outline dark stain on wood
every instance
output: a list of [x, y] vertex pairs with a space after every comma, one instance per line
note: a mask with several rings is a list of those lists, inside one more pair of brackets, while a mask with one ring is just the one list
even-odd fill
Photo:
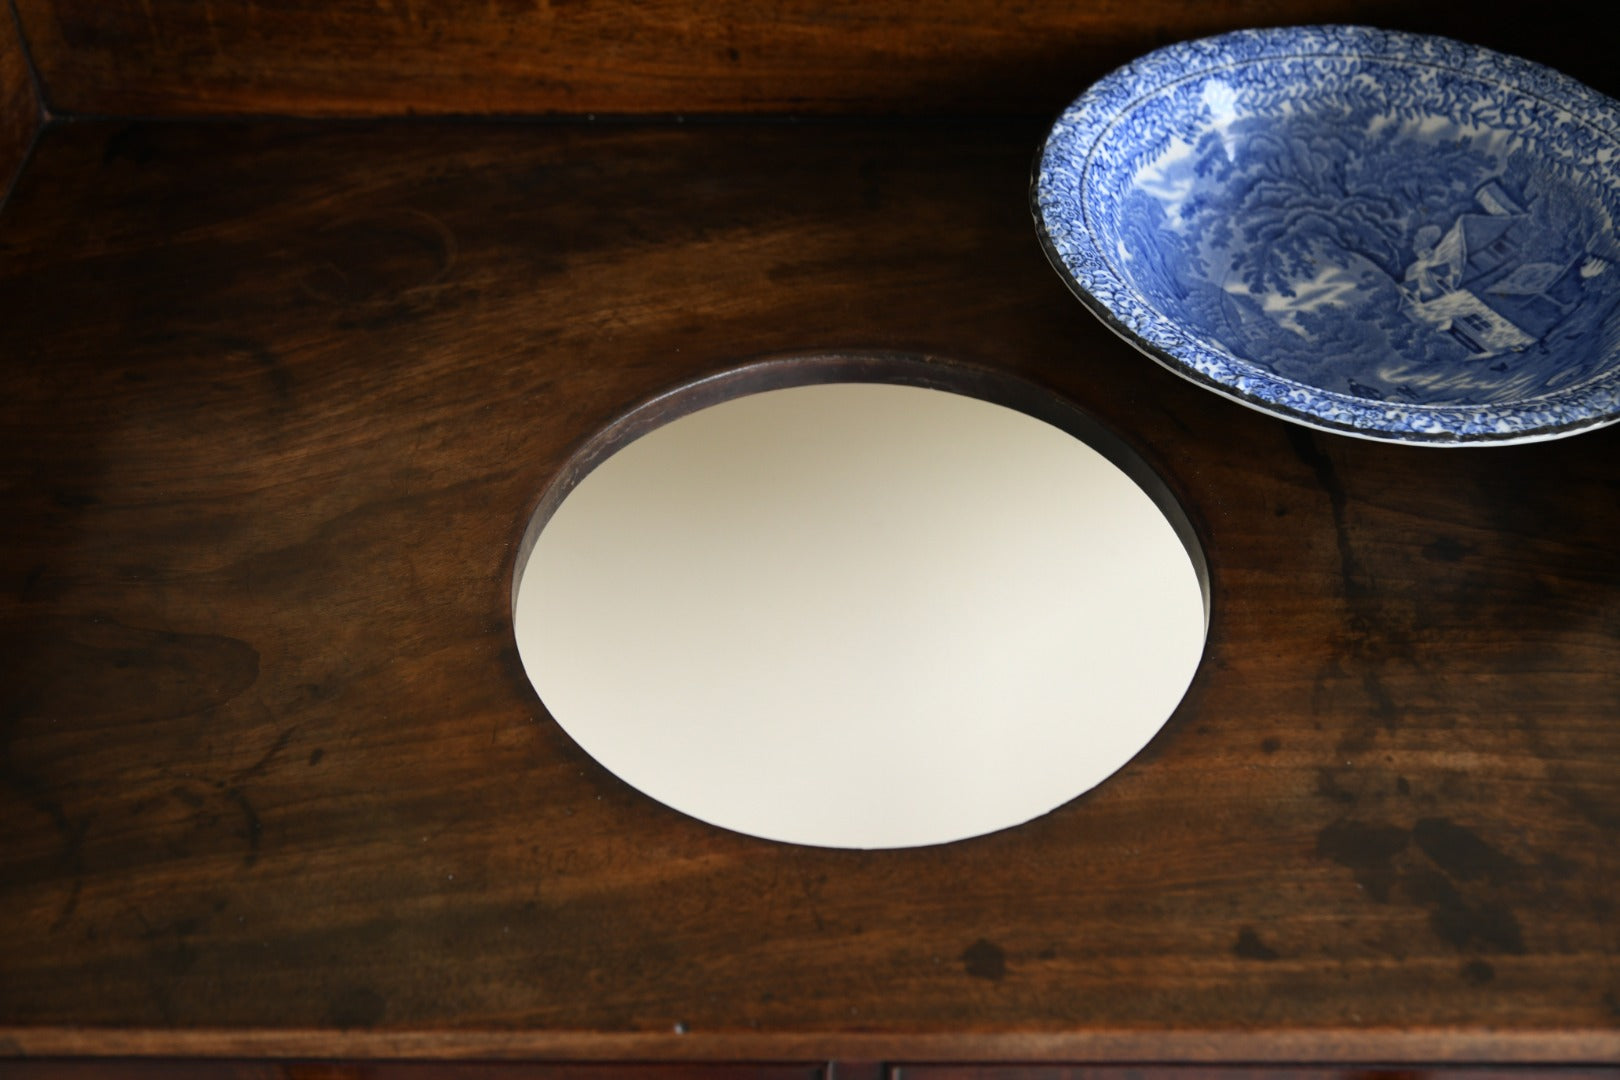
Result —
[[[1382, 903], [1404, 899], [1429, 911], [1429, 925], [1440, 940], [1457, 949], [1471, 948], [1522, 955], [1527, 949], [1519, 920], [1499, 886], [1524, 879], [1523, 867], [1464, 828], [1443, 819], [1424, 818], [1410, 830], [1393, 825], [1372, 825], [1350, 821], [1334, 822], [1318, 836], [1317, 853], [1350, 869], [1371, 898]], [[1401, 858], [1412, 845], [1428, 862]]]
[[1295, 454], [1310, 470], [1329, 505], [1339, 563], [1340, 583], [1344, 597], [1352, 603], [1366, 595], [1369, 585], [1363, 565], [1351, 540], [1347, 518], [1347, 495], [1329, 449], [1323, 446], [1324, 438], [1316, 432], [1299, 425], [1289, 425], [1287, 435]]
[[1442, 818], [1422, 818], [1415, 823], [1412, 830], [1412, 839], [1423, 852], [1452, 878], [1463, 881], [1483, 880], [1495, 886], [1524, 878], [1524, 867], [1482, 839], [1472, 830]]
[[1356, 803], [1356, 794], [1340, 785], [1340, 771], [1332, 767], [1319, 767], [1316, 771], [1316, 793], [1322, 797], [1341, 804], [1350, 805]]
[[1240, 929], [1238, 936], [1232, 948], [1233, 954], [1244, 959], [1264, 961], [1278, 960], [1280, 954], [1274, 949], [1264, 944], [1254, 928], [1246, 926]]
[[1459, 949], [1474, 946], [1488, 951], [1522, 954], [1527, 951], [1519, 921], [1514, 911], [1505, 903], [1493, 897], [1469, 898], [1443, 873], [1429, 868], [1420, 868], [1403, 875], [1401, 881], [1403, 889], [1415, 902], [1430, 908], [1430, 925], [1441, 940]]
[[1546, 763], [1548, 792], [1566, 804], [1592, 825], [1609, 833], [1620, 833], [1620, 786], [1613, 771], [1607, 768], [1600, 755], [1593, 757], [1594, 736], [1590, 729], [1545, 724], [1534, 710], [1523, 710], [1518, 715], [1519, 725], [1533, 754]]
[[1350, 820], [1338, 820], [1321, 829], [1317, 837], [1316, 854], [1351, 870], [1356, 880], [1374, 900], [1387, 901], [1396, 880], [1396, 873], [1393, 861], [1409, 844], [1408, 830], [1391, 825], [1380, 825]]
[[21, 170], [42, 123], [42, 113], [23, 40], [8, 4], [0, 7], [0, 208], [4, 207], [6, 198]]
[[1005, 952], [999, 945], [982, 938], [967, 947], [960, 956], [964, 972], [971, 977], [996, 982], [1001, 981], [1007, 975], [1007, 964]]

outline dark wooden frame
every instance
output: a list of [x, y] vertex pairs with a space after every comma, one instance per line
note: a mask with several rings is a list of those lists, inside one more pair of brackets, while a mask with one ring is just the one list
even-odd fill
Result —
[[[1172, 36], [1311, 15], [1445, 31], [1552, 63], [1614, 94], [1620, 87], [1603, 35], [1571, 31], [1568, 9], [1288, 2], [1035, 4], [1011, 26], [997, 7], [953, 1], [931, 25], [886, 6], [864, 31], [781, 5], [677, 26], [628, 9], [563, 79], [524, 79], [564, 58], [516, 5], [489, 4], [450, 28], [445, 0], [419, 0], [416, 21], [353, 2], [307, 28], [269, 3], [217, 6], [156, 0], [149, 25], [137, 0], [19, 0], [0, 10], [0, 187], [22, 169], [0, 221], [0, 700], [0, 1055], [186, 1056], [265, 1076], [298, 1059], [797, 1062], [875, 1078], [880, 1062], [998, 1063], [1614, 1063], [1620, 1056], [1613, 882], [1620, 879], [1620, 591], [1617, 429], [1545, 445], [1458, 452], [1383, 446], [1297, 429], [1210, 395], [1148, 364], [1077, 306], [1044, 263], [1023, 208], [1029, 161], [1046, 121], [914, 114], [1049, 111], [1112, 63]], [[1008, 836], [881, 860], [776, 848], [693, 826], [606, 777], [544, 717], [509, 648], [509, 578], [547, 485], [667, 411], [814, 369], [875, 377], [920, 364], [968, 386], [1017, 381], [1123, 435], [1184, 508], [1205, 552], [1215, 611], [1206, 663], [1164, 739], [1098, 793]], [[401, 837], [443, 827], [493, 873], [469, 897]], [[490, 996], [458, 1006], [420, 975], [427, 960]], [[276, 962], [252, 969], [260, 945], [224, 911], [264, 915]], [[336, 914], [297, 915], [278, 889], [332, 896]], [[444, 69], [385, 80], [387, 51]], [[478, 69], [490, 48], [528, 53], [530, 68]], [[538, 913], [522, 908], [524, 874], [552, 884]], [[491, 796], [486, 768], [522, 776], [524, 791]], [[265, 120], [283, 113], [391, 118], [371, 123]], [[495, 936], [513, 919], [534, 933], [515, 954]], [[773, 39], [769, 20], [786, 10], [804, 34]], [[411, 614], [421, 591], [445, 601], [441, 618]], [[456, 122], [398, 123], [411, 109], [456, 114]], [[538, 971], [586, 988], [536, 989]], [[811, 114], [745, 124], [740, 112]]]
[[1582, 29], [1589, 16], [1575, 0], [1545, 0], [1528, 19], [1517, 5], [1400, 4], [1381, 0], [1138, 0], [1132, 3], [939, 0], [923, 10], [892, 0], [663, 0], [653, 4], [435, 0], [288, 5], [269, 0], [206, 4], [189, 0], [16, 0], [54, 112], [94, 116], [470, 116], [739, 114], [812, 115], [1051, 115], [1092, 78], [1158, 45], [1246, 26], [1344, 21], [1455, 35], [1561, 66], [1580, 79], [1601, 83], [1611, 66], [1607, 51]]
[[7, 196], [21, 171], [45, 121], [43, 103], [38, 91], [38, 82], [15, 10], [8, 0], [0, 8], [0, 208], [4, 207]]

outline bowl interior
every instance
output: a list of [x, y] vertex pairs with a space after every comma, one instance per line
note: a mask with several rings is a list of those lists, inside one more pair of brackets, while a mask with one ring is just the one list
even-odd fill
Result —
[[1360, 399], [1419, 406], [1517, 403], [1586, 386], [1620, 367], [1620, 248], [1613, 223], [1620, 214], [1610, 136], [1490, 63], [1452, 66], [1390, 48], [1376, 50], [1339, 45], [1331, 55], [1210, 55], [1118, 108], [1087, 155], [1078, 193], [1085, 226], [1108, 270], [1149, 309], [1199, 344], [1282, 380]]

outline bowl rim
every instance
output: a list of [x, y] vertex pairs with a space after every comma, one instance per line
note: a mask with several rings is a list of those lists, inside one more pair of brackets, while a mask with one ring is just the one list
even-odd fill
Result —
[[[1079, 161], [1082, 177], [1095, 147], [1135, 105], [1179, 82], [1203, 78], [1218, 68], [1315, 56], [1332, 56], [1444, 67], [1487, 80], [1563, 113], [1616, 147], [1613, 163], [1620, 164], [1620, 103], [1567, 75], [1530, 60], [1440, 36], [1346, 24], [1331, 24], [1241, 30], [1170, 44], [1143, 55], [1094, 82], [1063, 110], [1035, 152], [1028, 197], [1038, 239], [1049, 261], [1082, 304], [1120, 337], [1174, 373], [1239, 404], [1316, 429], [1379, 441], [1440, 446], [1506, 445], [1559, 438], [1620, 422], [1620, 364], [1573, 387], [1506, 402], [1487, 404], [1408, 404], [1356, 396], [1286, 379], [1212, 344], [1160, 313], [1115, 268], [1090, 228], [1085, 202], [1054, 190], [1053, 167]], [[1558, 134], [1537, 132], [1540, 142]]]

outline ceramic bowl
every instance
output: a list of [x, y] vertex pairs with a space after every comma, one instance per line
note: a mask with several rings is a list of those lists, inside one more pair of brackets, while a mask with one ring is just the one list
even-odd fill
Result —
[[1073, 103], [1052, 127], [1038, 160], [1031, 197], [1038, 230], [1052, 263], [1091, 310], [1138, 348], [1180, 374], [1244, 404], [1313, 427], [1389, 441], [1455, 445], [1532, 441], [1573, 434], [1620, 418], [1620, 104], [1565, 76], [1525, 60], [1445, 39], [1357, 27], [1328, 26], [1237, 32], [1160, 49], [1103, 78]]

